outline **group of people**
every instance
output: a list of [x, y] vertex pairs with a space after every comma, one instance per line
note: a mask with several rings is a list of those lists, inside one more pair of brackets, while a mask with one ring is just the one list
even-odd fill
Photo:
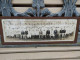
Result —
[[48, 30], [43, 29], [45, 30], [41, 29], [43, 30], [39, 29], [41, 30], [36, 30], [31, 32], [30, 30], [22, 31], [21, 30], [20, 34], [14, 34], [14, 36], [6, 36], [9, 37], [23, 39], [55, 39], [53, 40], [57, 39], [61, 39], [66, 38], [72, 35], [73, 35], [74, 31], [73, 31], [69, 33], [67, 33], [67, 30], [63, 29], [57, 30], [59, 29], [53, 29], [55, 30], [51, 29], [53, 30], [47, 29]]

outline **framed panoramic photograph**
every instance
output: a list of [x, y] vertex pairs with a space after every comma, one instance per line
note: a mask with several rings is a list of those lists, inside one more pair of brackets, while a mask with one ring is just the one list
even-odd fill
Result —
[[9, 44], [11, 45], [15, 44], [13, 45], [20, 44], [52, 44], [67, 43], [75, 43], [77, 42], [78, 28], [79, 25], [78, 20], [77, 18], [47, 18], [49, 17], [45, 18], [40, 18], [32, 17], [34, 18], [20, 17], [13, 17], [9, 18], [11, 17], [7, 17], [5, 18], [1, 18], [0, 21], [0, 31], [2, 44], [5, 45]]

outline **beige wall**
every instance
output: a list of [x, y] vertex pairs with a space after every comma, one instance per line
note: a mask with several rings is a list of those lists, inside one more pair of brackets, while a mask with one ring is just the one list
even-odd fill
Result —
[[[34, 48], [31, 47], [29, 48], [0, 48], [0, 60], [25, 60], [34, 59], [34, 60], [38, 59], [42, 59], [43, 60], [43, 59], [47, 60], [48, 59], [49, 60], [51, 59], [54, 60], [52, 59], [57, 60], [80, 60], [80, 50], [79, 52], [80, 48], [80, 47], [40, 47], [36, 48], [32, 47]], [[58, 4], [63, 4], [62, 0], [44, 0], [44, 3], [47, 5], [58, 5], [56, 4], [60, 5]], [[32, 4], [32, 0], [13, 0], [12, 3], [15, 4]], [[62, 8], [63, 7], [44, 7], [47, 8], [52, 12], [55, 13], [60, 11]], [[32, 8], [30, 7], [14, 7], [15, 10], [22, 13], [23, 12], [27, 10], [28, 8]], [[76, 5], [80, 5], [80, 0], [78, 0], [76, 4]], [[77, 11], [80, 12], [80, 7], [77, 7]]]
[[56, 60], [79, 60], [80, 58], [80, 50], [79, 52], [80, 48], [80, 47], [40, 47], [36, 48], [32, 47], [34, 48], [30, 47], [32, 48], [0, 48], [0, 60], [30, 60], [28, 59], [32, 60], [30, 59], [34, 60], [43, 59], [41, 60], [45, 59], [46, 60], [46, 59], [51, 60], [49, 59]]

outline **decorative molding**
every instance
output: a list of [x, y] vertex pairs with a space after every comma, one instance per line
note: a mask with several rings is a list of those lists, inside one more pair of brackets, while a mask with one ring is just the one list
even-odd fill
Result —
[[63, 4], [64, 2], [62, 10], [57, 13], [53, 13], [51, 12], [46, 8], [45, 7], [44, 0], [33, 0], [32, 7], [33, 8], [30, 8], [26, 11], [23, 13], [21, 13], [17, 12], [12, 6], [14, 5], [10, 2], [12, 2], [12, 0], [0, 0], [0, 5], [1, 3], [0, 8], [0, 13], [2, 13], [2, 16], [11, 16], [12, 13], [14, 17], [15, 16], [21, 16], [34, 17], [51, 17], [58, 16], [71, 17], [74, 15], [75, 16], [80, 16], [80, 12], [79, 14], [76, 9], [76, 5], [75, 5], [77, 1], [78, 0], [63, 0]]
[[11, 16], [11, 8], [10, 10], [11, 4], [11, 0], [1, 0], [1, 8], [2, 16]]
[[58, 16], [62, 16], [63, 15], [65, 17], [72, 17], [73, 15], [78, 16], [80, 16], [80, 15], [77, 11], [76, 9], [76, 5], [75, 5], [77, 1], [78, 0], [63, 0], [64, 5], [63, 6], [62, 10], [59, 12], [55, 14], [53, 13], [48, 16], [49, 17]]

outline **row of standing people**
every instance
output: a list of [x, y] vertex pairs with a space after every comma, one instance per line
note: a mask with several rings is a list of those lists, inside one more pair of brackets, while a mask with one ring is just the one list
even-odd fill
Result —
[[[51, 31], [48, 29], [48, 30], [45, 30], [45, 34], [43, 34], [44, 33], [44, 31], [41, 30], [37, 32], [34, 33], [37, 33], [37, 34], [34, 34], [32, 35], [32, 34], [30, 34], [31, 32], [28, 31], [21, 31], [21, 33], [20, 34], [14, 34], [14, 36], [13, 36], [14, 38], [20, 38], [20, 39], [62, 39], [62, 38], [66, 38], [74, 33], [73, 32], [66, 34], [66, 30], [65, 29], [62, 30], [62, 29], [58, 31], [56, 28], [55, 30]], [[34, 31], [33, 32], [34, 32]], [[9, 36], [8, 37], [9, 37]]]

